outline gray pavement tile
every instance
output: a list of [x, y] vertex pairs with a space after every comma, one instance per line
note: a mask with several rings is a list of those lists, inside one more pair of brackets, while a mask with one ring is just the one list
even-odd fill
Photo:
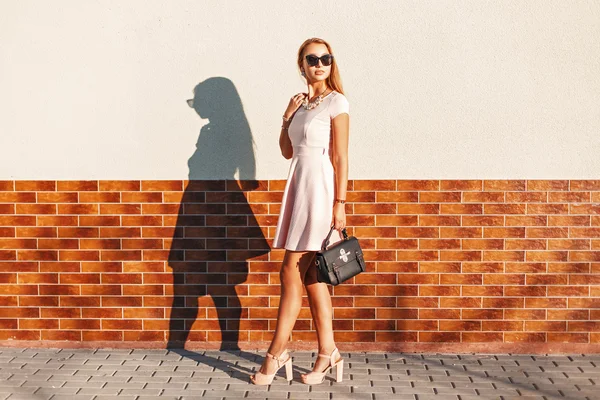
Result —
[[99, 388], [89, 388], [85, 387], [80, 389], [76, 394], [85, 395], [107, 396], [117, 396], [120, 390], [115, 388], [111, 389], [103, 388], [97, 389]]
[[[352, 392], [354, 393], [344, 394], [336, 393], [332, 394], [332, 399], [344, 399], [351, 400], [355, 399], [362, 400], [372, 400], [374, 396], [370, 393]], [[389, 394], [386, 395], [389, 396]]]
[[[115, 399], [115, 395], [107, 395], [103, 394], [95, 397], [94, 400], [113, 400]], [[136, 400], [136, 397], [138, 396], [118, 396], [118, 399], [121, 400]]]
[[308, 399], [312, 400], [329, 399], [329, 394], [325, 392], [291, 392], [289, 396], [290, 399]]
[[177, 400], [181, 397], [177, 396], [151, 396], [141, 395], [143, 396], [139, 396], [136, 400]]

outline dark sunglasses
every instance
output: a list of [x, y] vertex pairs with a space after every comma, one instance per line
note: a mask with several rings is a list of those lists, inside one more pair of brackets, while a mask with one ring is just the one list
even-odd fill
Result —
[[331, 54], [325, 54], [320, 57], [318, 57], [314, 55], [308, 55], [306, 56], [307, 64], [310, 66], [318, 66], [319, 61], [320, 59], [323, 66], [328, 66], [332, 64], [334, 56]]

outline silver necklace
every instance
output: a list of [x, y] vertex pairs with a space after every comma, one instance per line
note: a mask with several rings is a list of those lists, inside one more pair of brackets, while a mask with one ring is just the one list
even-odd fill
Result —
[[304, 98], [302, 105], [305, 110], [310, 110], [316, 107], [323, 101], [324, 95], [324, 94], [327, 90], [327, 89], [319, 95], [316, 99], [310, 102], [309, 103], [308, 98]]

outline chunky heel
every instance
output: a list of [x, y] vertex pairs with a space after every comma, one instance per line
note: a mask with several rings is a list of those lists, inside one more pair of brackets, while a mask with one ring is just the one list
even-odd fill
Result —
[[342, 359], [336, 363], [336, 382], [342, 382], [343, 376], [343, 372], [344, 360]]
[[293, 371], [292, 367], [291, 356], [285, 364], [286, 372], [286, 377], [287, 381], [292, 381], [293, 377]]
[[[307, 374], [302, 374], [301, 378], [304, 384], [319, 384], [323, 382], [327, 373], [335, 367], [336, 369], [336, 382], [342, 382], [343, 374], [343, 360], [337, 348], [335, 348], [330, 355], [322, 354], [318, 354], [318, 357], [329, 358], [329, 364], [323, 372], [313, 371]], [[334, 362], [336, 352], [339, 357], [338, 361]]]

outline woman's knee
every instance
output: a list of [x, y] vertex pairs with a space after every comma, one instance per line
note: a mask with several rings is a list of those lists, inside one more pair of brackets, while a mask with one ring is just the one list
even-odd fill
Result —
[[299, 262], [297, 255], [285, 256], [280, 271], [280, 280], [282, 284], [286, 284], [288, 285], [293, 284], [297, 284], [302, 285]]

